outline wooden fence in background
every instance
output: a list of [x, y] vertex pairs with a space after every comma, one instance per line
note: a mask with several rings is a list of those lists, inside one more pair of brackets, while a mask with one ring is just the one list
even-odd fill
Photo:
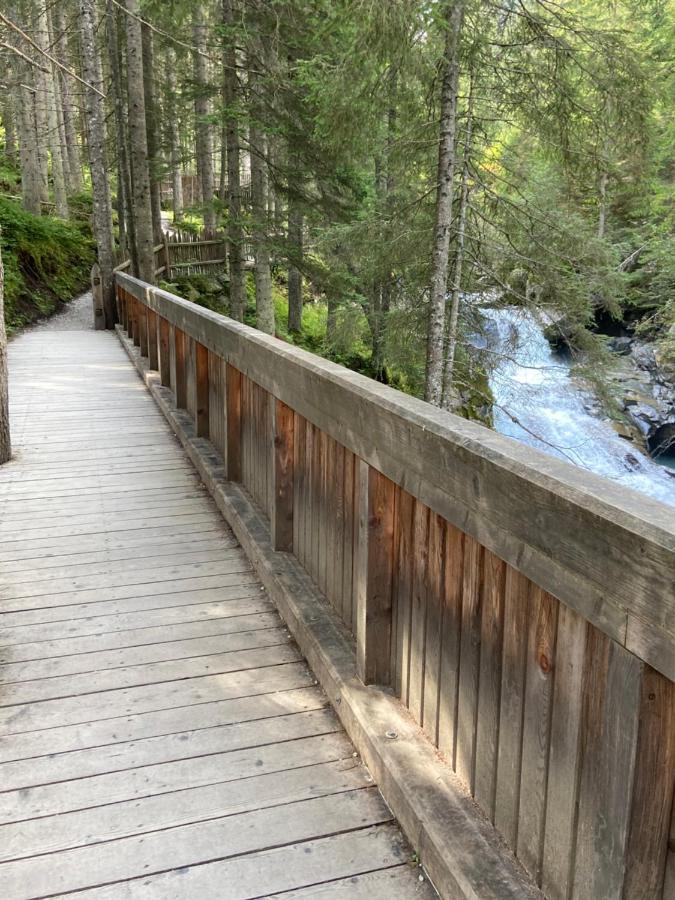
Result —
[[[162, 242], [153, 248], [155, 259], [155, 275], [168, 282], [178, 275], [206, 274], [227, 271], [227, 242], [224, 235], [218, 234], [214, 237], [210, 237], [203, 232], [194, 232], [173, 228], [171, 234], [164, 233]], [[245, 266], [250, 269], [253, 264], [253, 253], [251, 245], [247, 243], [243, 246]], [[131, 270], [131, 261], [127, 259], [120, 259], [114, 271], [123, 273]]]
[[675, 536], [672, 509], [595, 476], [129, 277], [117, 275], [117, 293], [123, 326], [194, 422], [197, 434], [208, 439], [222, 458], [228, 479], [243, 485], [266, 518], [274, 548], [293, 554], [350, 633], [362, 681], [389, 686], [436, 746], [544, 894], [555, 900], [608, 900], [675, 897], [675, 852], [670, 843], [675, 773]]

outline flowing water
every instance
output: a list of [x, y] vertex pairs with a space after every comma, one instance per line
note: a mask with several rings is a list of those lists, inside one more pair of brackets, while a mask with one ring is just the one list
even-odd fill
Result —
[[589, 398], [570, 375], [570, 365], [564, 358], [552, 351], [540, 324], [531, 313], [516, 308], [484, 309], [487, 319], [485, 334], [477, 343], [483, 348], [494, 353], [496, 362], [490, 381], [495, 400], [494, 423], [497, 431], [576, 464], [667, 503], [675, 505], [675, 478], [633, 444], [618, 436], [609, 423], [590, 414], [585, 406]]

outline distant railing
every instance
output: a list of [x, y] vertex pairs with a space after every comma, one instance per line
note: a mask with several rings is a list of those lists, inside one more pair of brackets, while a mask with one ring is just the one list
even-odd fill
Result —
[[675, 773], [675, 519], [671, 508], [471, 423], [123, 274], [116, 275], [122, 325], [195, 424], [197, 434], [209, 439], [222, 457], [228, 479], [242, 484], [267, 519], [274, 548], [294, 555], [353, 636], [358, 670], [364, 682], [388, 685], [435, 744], [543, 892], [550, 898], [673, 898], [675, 857], [670, 841]]

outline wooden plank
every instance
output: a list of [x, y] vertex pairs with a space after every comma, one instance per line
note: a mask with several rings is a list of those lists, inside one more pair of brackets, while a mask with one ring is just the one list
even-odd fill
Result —
[[294, 487], [293, 508], [294, 512], [293, 521], [293, 542], [294, 554], [300, 563], [304, 566], [305, 543], [305, 522], [306, 512], [305, 499], [306, 471], [305, 448], [305, 420], [301, 417], [294, 414]]
[[414, 569], [413, 526], [414, 498], [407, 492], [399, 489], [397, 504], [397, 538], [398, 542], [397, 555], [397, 567], [394, 591], [396, 610], [396, 671], [395, 690], [397, 695], [407, 707], [409, 700], [410, 635]]
[[438, 722], [439, 718], [442, 617], [444, 590], [445, 538], [445, 522], [440, 516], [430, 513], [429, 518], [428, 549], [428, 586], [425, 629], [426, 629], [424, 658], [422, 724], [425, 732], [434, 744], [438, 745]]
[[521, 777], [517, 847], [517, 856], [539, 884], [541, 878], [551, 726], [551, 714], [553, 698], [553, 680], [558, 604], [554, 597], [534, 586], [531, 595], [531, 619], [528, 641], [522, 747]]
[[355, 483], [356, 459], [353, 454], [345, 450], [344, 459], [344, 533], [342, 555], [343, 566], [342, 581], [342, 619], [346, 626], [353, 632], [354, 611], [356, 606], [355, 597], [354, 582], [356, 551], [356, 546], [358, 533], [355, 529], [357, 514], [356, 489]]
[[639, 729], [632, 797], [630, 826], [626, 851], [623, 896], [643, 900], [659, 896], [663, 892], [673, 809], [673, 795], [675, 787], [675, 684], [649, 667], [644, 668], [640, 699]]
[[169, 322], [163, 317], [159, 315], [159, 367], [161, 383], [164, 387], [171, 387], [171, 364], [170, 341], [170, 329]]
[[150, 311], [144, 304], [140, 304], [138, 312], [139, 322], [139, 347], [141, 356], [146, 357], [148, 356], [148, 315]]
[[209, 351], [201, 344], [197, 342], [195, 346], [195, 385], [196, 397], [195, 426], [198, 437], [210, 438], [209, 411]]
[[359, 466], [360, 497], [359, 534], [359, 565], [357, 599], [356, 659], [358, 675], [364, 683], [390, 684], [391, 675], [392, 599], [394, 548], [394, 484], [378, 472], [360, 461]]
[[507, 566], [505, 581], [502, 675], [498, 757], [494, 823], [506, 840], [510, 847], [515, 848], [517, 844], [521, 775], [523, 720], [525, 704], [525, 681], [527, 658], [528, 633], [530, 618], [530, 598], [531, 582], [511, 566]]
[[478, 708], [476, 733], [475, 798], [490, 819], [494, 822], [498, 755], [502, 670], [502, 652], [504, 619], [505, 563], [493, 554], [485, 552], [483, 558], [484, 573], [483, 590]]
[[131, 873], [150, 874], [212, 860], [215, 847], [219, 847], [221, 856], [234, 856], [269, 847], [275, 835], [284, 834], [286, 843], [332, 833], [336, 822], [343, 831], [388, 821], [392, 817], [374, 788], [353, 791], [293, 804], [294, 815], [289, 816], [289, 806], [265, 809], [128, 838], [121, 841], [64, 851], [23, 861], [5, 863], [0, 869], [0, 888], [6, 896], [17, 896], [20, 888], [25, 896], [42, 896], [49, 890], [61, 892], [77, 890], [93, 885], [126, 879]]
[[576, 816], [581, 760], [581, 736], [584, 663], [586, 648], [587, 622], [564, 604], [559, 604], [558, 616], [555, 671], [548, 775], [542, 875], [542, 888], [552, 900], [565, 900], [569, 896], [576, 841]]
[[117, 803], [106, 812], [98, 808], [76, 811], [60, 816], [48, 816], [22, 823], [0, 826], [0, 859], [14, 859], [72, 849], [95, 841], [109, 841], [144, 833], [150, 823], [154, 831], [165, 828], [172, 828], [216, 818], [300, 801], [312, 796], [321, 797], [367, 787], [366, 774], [362, 767], [346, 767], [343, 761], [331, 762], [285, 771], [282, 778], [277, 772], [239, 780], [207, 785], [181, 790], [179, 803], [171, 794], [162, 794]]
[[623, 891], [638, 737], [643, 663], [591, 626], [587, 640], [584, 685], [582, 739], [582, 769], [580, 778], [576, 850], [572, 894], [581, 898], [602, 896], [608, 900], [626, 896]]
[[462, 594], [462, 626], [461, 637], [455, 770], [473, 795], [474, 787], [476, 744], [476, 730], [478, 706], [478, 683], [480, 667], [481, 610], [483, 583], [483, 547], [467, 535], [464, 544], [464, 564]]
[[158, 330], [157, 313], [152, 310], [147, 310], [147, 317], [148, 341], [148, 353], [149, 365], [152, 370], [158, 370], [158, 361], [159, 357], [158, 350]]
[[274, 479], [271, 523], [271, 538], [274, 549], [289, 552], [293, 551], [294, 517], [293, 501], [294, 497], [294, 442], [295, 426], [293, 410], [271, 396], [269, 401], [273, 404], [274, 440], [274, 464], [273, 469]]
[[225, 462], [227, 478], [231, 481], [240, 481], [242, 472], [241, 463], [242, 423], [241, 415], [242, 411], [242, 373], [227, 362], [226, 369], [226, 457]]
[[333, 499], [334, 503], [331, 556], [332, 561], [332, 581], [333, 605], [337, 613], [344, 619], [344, 570], [345, 564], [343, 556], [344, 552], [345, 530], [345, 451], [341, 444], [335, 441], [334, 446]]
[[185, 334], [180, 328], [174, 328], [174, 335], [175, 382], [174, 389], [176, 406], [180, 409], [187, 409], [187, 339]]
[[[223, 885], [237, 885], [237, 892], [230, 897], [251, 897], [262, 891], [258, 896], [303, 897], [345, 896], [350, 898], [363, 897], [365, 887], [379, 892], [369, 897], [429, 898], [436, 896], [427, 885], [414, 881], [419, 877], [414, 869], [404, 865], [408, 848], [399, 841], [392, 826], [380, 824], [357, 832], [349, 830], [338, 834], [290, 843], [286, 846], [253, 853], [248, 852], [184, 869], [145, 876], [124, 884], [126, 900], [164, 900], [175, 887], [177, 879], [182, 888], [202, 900], [223, 900]], [[118, 900], [114, 892], [119, 885], [80, 892], [83, 900]], [[354, 893], [325, 894], [323, 880], [342, 878]], [[383, 885], [372, 880], [394, 871], [399, 876]], [[402, 885], [402, 893], [387, 894], [382, 891]], [[77, 895], [67, 894], [68, 900], [73, 900]], [[401, 872], [405, 872], [407, 878], [401, 879]]]
[[454, 770], [455, 764], [455, 754], [459, 673], [462, 597], [464, 541], [464, 534], [446, 522], [446, 537], [444, 579], [444, 587], [442, 597], [442, 625], [441, 648], [438, 745]]
[[408, 697], [408, 707], [416, 722], [422, 723], [423, 705], [426, 623], [429, 589], [429, 524], [430, 510], [423, 504], [415, 501], [413, 515], [413, 572], [410, 627], [410, 647]]

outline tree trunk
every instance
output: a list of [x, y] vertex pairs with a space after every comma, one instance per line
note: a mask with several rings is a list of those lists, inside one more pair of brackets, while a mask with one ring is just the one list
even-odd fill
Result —
[[10, 163], [15, 163], [18, 161], [17, 154], [17, 132], [15, 120], [15, 109], [13, 97], [11, 93], [7, 93], [4, 99], [2, 107], [2, 121], [5, 135], [4, 146], [4, 152], [6, 157]]
[[[113, 328], [117, 320], [113, 278], [114, 263], [111, 198], [106, 159], [105, 101], [95, 90], [88, 88], [85, 93], [87, 115], [88, 145], [93, 197], [93, 227], [101, 273], [106, 328]], [[95, 0], [80, 0], [80, 22], [84, 79], [92, 86], [97, 85], [100, 62], [96, 40]]]
[[447, 32], [443, 66], [436, 207], [433, 243], [427, 346], [425, 399], [437, 406], [441, 405], [443, 380], [443, 354], [445, 334], [445, 315], [449, 254], [450, 232], [452, 219], [453, 183], [455, 160], [455, 141], [457, 110], [457, 94], [459, 75], [459, 50], [464, 12], [464, 0], [456, 0], [447, 6]]
[[[54, 66], [42, 57], [39, 64], [48, 71], [41, 71], [41, 88], [44, 92], [45, 121], [47, 129], [47, 140], [51, 156], [51, 171], [57, 216], [67, 219], [69, 214], [61, 143], [58, 122], [56, 99]], [[49, 25], [47, 0], [39, 0], [37, 21], [35, 33], [36, 43], [43, 51], [48, 52], [51, 44], [49, 32]]]
[[133, 212], [131, 206], [131, 177], [128, 144], [127, 117], [125, 113], [125, 96], [122, 69], [122, 57], [120, 49], [120, 28], [123, 11], [108, 0], [106, 14], [106, 32], [109, 66], [112, 84], [112, 95], [117, 147], [118, 185], [118, 194], [117, 201], [120, 232], [120, 248], [130, 254], [132, 271], [138, 272], [138, 263]]
[[234, 37], [232, 33], [235, 17], [235, 0], [223, 0], [222, 8], [225, 31], [223, 57], [224, 70], [223, 81], [223, 92], [226, 111], [228, 194], [228, 241], [230, 288], [230, 315], [239, 321], [243, 320], [246, 296], [245, 289], [245, 273], [242, 254], [243, 248], [243, 230], [241, 220], [240, 149], [238, 123], [236, 109], [239, 98], [239, 84], [236, 67], [236, 50]]
[[131, 203], [138, 264], [137, 277], [151, 285], [155, 279], [154, 266], [153, 231], [145, 106], [145, 98], [143, 80], [143, 61], [142, 36], [138, 0], [126, 0], [126, 8], [130, 15], [126, 15], [128, 116], [132, 189]]
[[1, 254], [0, 250], [0, 465], [8, 461], [11, 457], [11, 447], [9, 413], [8, 377], [7, 342], [4, 315], [4, 272]]
[[255, 261], [256, 313], [257, 328], [269, 334], [275, 334], [275, 325], [269, 248], [268, 241], [268, 226], [266, 195], [267, 182], [264, 155], [265, 144], [263, 132], [257, 127], [252, 125], [250, 131], [251, 155], [251, 196], [253, 223], [253, 241]]
[[183, 217], [184, 204], [182, 174], [180, 137], [177, 119], [176, 96], [176, 80], [175, 76], [176, 56], [174, 50], [168, 49], [166, 63], [166, 86], [167, 90], [166, 99], [171, 165], [173, 204], [174, 223], [179, 224]]
[[198, 3], [193, 7], [192, 28], [194, 48], [193, 59], [195, 90], [195, 134], [197, 173], [200, 182], [204, 212], [204, 227], [207, 234], [212, 235], [216, 232], [216, 211], [214, 205], [215, 182], [213, 156], [212, 126], [208, 120], [210, 108], [207, 60], [205, 56], [208, 32], [208, 27], [204, 20], [204, 10], [202, 5]]
[[288, 227], [289, 263], [288, 276], [288, 332], [299, 334], [302, 330], [302, 318], [303, 300], [301, 267], [303, 255], [303, 215], [298, 197], [292, 194], [289, 198]]
[[[76, 113], [72, 99], [70, 78], [65, 73], [59, 72], [59, 87], [66, 151], [65, 157], [68, 161], [68, 189], [70, 194], [79, 193], [83, 188], [82, 168], [76, 128]], [[54, 37], [54, 48], [60, 61], [65, 62], [69, 59], [67, 33], [63, 17], [63, 7], [56, 2], [51, 9]]]
[[470, 191], [469, 182], [469, 173], [473, 126], [473, 101], [471, 88], [468, 102], [466, 137], [457, 230], [456, 249], [451, 295], [451, 308], [448, 329], [444, 373], [443, 408], [450, 411], [457, 406], [457, 396], [452, 383], [457, 342], [458, 324], [463, 268], [466, 227]]
[[150, 182], [150, 190], [153, 230], [153, 239], [156, 243], [161, 241], [162, 232], [161, 211], [161, 161], [159, 157], [159, 123], [156, 111], [154, 83], [154, 58], [153, 37], [151, 29], [143, 23], [142, 27], [143, 61], [143, 79]]
[[42, 183], [39, 155], [36, 151], [37, 141], [37, 125], [35, 115], [35, 90], [25, 83], [20, 86], [21, 93], [19, 131], [20, 166], [21, 174], [22, 199], [24, 208], [29, 212], [35, 215], [41, 215]]

